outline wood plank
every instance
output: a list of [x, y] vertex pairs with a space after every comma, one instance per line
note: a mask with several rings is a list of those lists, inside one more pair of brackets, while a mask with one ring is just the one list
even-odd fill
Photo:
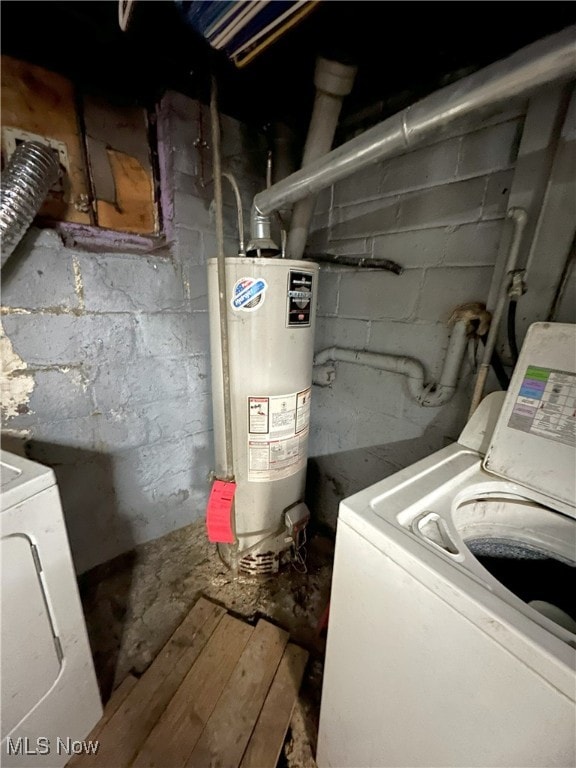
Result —
[[89, 213], [81, 212], [74, 207], [74, 202], [81, 195], [89, 196], [88, 177], [85, 166], [83, 144], [77, 117], [74, 89], [71, 82], [60, 75], [28, 63], [6, 56], [2, 56], [1, 78], [2, 102], [2, 127], [16, 128], [36, 135], [58, 140], [66, 145], [69, 164], [69, 172], [64, 180], [64, 192], [60, 199], [50, 195], [40, 210], [40, 214], [54, 219], [86, 224], [90, 224], [91, 220]]
[[120, 231], [142, 234], [153, 234], [157, 231], [154, 197], [153, 181], [150, 173], [143, 168], [138, 159], [111, 149], [107, 149], [107, 154], [114, 182], [116, 199], [114, 204], [101, 200], [97, 200], [97, 215], [98, 225], [102, 227]]
[[290, 643], [285, 651], [242, 760], [241, 768], [274, 768], [277, 764], [292, 715], [308, 657], [308, 651]]
[[102, 99], [87, 94], [83, 100], [83, 108], [88, 161], [96, 205], [97, 221], [99, 226], [116, 230], [144, 234], [152, 234], [158, 232], [158, 220], [154, 192], [154, 180], [150, 152], [146, 111], [139, 107], [111, 105]]
[[[113, 692], [104, 709], [104, 714], [86, 738], [87, 741], [97, 741], [102, 731], [112, 716], [118, 709], [128, 696], [139, 680], [130, 673]], [[66, 764], [66, 768], [75, 768], [82, 764], [82, 755], [76, 755]]]
[[288, 641], [288, 633], [267, 622], [260, 619], [226, 687], [206, 725], [186, 765], [201, 768], [217, 764], [223, 768], [235, 768], [239, 765]]
[[222, 620], [165, 711], [132, 764], [133, 768], [178, 768], [185, 765], [253, 632], [251, 626], [226, 614]]
[[223, 617], [226, 610], [201, 598], [195, 605], [163, 649], [101, 732], [99, 749], [96, 755], [84, 755], [81, 765], [105, 768], [122, 768], [129, 765], [156, 723]]

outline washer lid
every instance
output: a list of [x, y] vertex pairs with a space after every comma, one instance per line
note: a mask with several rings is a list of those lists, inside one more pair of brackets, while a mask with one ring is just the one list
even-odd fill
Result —
[[32, 496], [55, 484], [56, 480], [52, 469], [3, 450], [0, 453], [1, 489], [1, 507], [3, 511], [23, 502]]
[[539, 494], [543, 503], [576, 518], [576, 324], [534, 323], [529, 329], [511, 381], [509, 389], [484, 460], [484, 468], [488, 471], [529, 488]]

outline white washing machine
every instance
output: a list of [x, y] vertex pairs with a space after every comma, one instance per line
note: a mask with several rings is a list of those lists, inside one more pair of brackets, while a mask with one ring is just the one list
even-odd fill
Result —
[[576, 325], [537, 323], [530, 328], [507, 394], [497, 393], [486, 398], [463, 431], [458, 442], [342, 502], [340, 506], [317, 757], [319, 768], [380, 768], [384, 766], [484, 766], [526, 767], [575, 766], [576, 754]]
[[1, 598], [1, 742], [0, 765], [42, 768], [56, 768], [69, 762], [72, 742], [84, 740], [103, 713], [54, 472], [50, 469], [2, 450], [1, 455], [1, 580], [0, 584]]

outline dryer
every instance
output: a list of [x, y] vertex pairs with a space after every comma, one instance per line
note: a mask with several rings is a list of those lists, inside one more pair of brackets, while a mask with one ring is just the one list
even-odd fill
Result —
[[318, 768], [380, 768], [384, 766], [507, 766], [574, 766], [576, 756], [576, 325], [538, 323], [530, 327], [507, 394], [488, 395], [463, 431], [458, 442], [340, 503], [317, 757]]
[[2, 507], [0, 515], [1, 595], [1, 765], [52, 768], [64, 766], [79, 747], [72, 744], [84, 740], [102, 715], [102, 708], [55, 477], [51, 469], [2, 450], [1, 455]]

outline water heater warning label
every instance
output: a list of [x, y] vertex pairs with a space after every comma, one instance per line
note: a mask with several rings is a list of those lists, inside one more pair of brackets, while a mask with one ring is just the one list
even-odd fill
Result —
[[248, 480], [253, 481], [266, 481], [286, 478], [301, 470], [305, 466], [309, 427], [311, 388], [303, 391], [280, 396], [248, 398]]

